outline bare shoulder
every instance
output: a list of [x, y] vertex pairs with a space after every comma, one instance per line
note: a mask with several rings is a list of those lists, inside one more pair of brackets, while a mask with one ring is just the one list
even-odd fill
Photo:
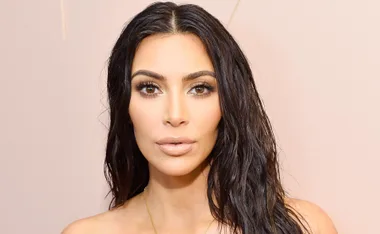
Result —
[[131, 201], [127, 203], [127, 204], [109, 211], [75, 221], [71, 223], [63, 230], [61, 234], [113, 234], [138, 233], [139, 225], [141, 223], [139, 213], [141, 213], [137, 204]]
[[92, 233], [96, 234], [100, 231], [97, 231], [101, 225], [100, 223], [102, 214], [98, 215], [77, 220], [71, 223], [66, 227], [64, 229], [61, 234], [88, 234]]
[[61, 234], [103, 234], [106, 229], [111, 229], [114, 225], [112, 222], [113, 216], [115, 216], [114, 212], [112, 211], [109, 211], [89, 217], [78, 220], [75, 221], [71, 223], [63, 230]]
[[331, 219], [328, 215], [322, 208], [315, 204], [311, 202], [303, 200], [298, 199], [286, 198], [285, 202], [302, 216], [307, 223], [305, 226], [309, 228], [312, 234], [336, 234], [338, 233]]

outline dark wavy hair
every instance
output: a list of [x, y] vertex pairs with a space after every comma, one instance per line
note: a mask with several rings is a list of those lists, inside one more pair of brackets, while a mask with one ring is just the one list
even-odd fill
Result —
[[276, 233], [301, 234], [305, 228], [301, 221], [304, 221], [301, 215], [285, 203], [285, 193], [280, 181], [275, 138], [268, 118], [258, 94], [250, 67], [245, 56], [233, 38], [219, 21], [202, 8], [193, 4], [179, 5], [169, 2], [159, 2], [151, 5], [135, 16], [123, 30], [115, 45], [109, 58], [107, 87], [110, 112], [110, 124], [106, 149], [105, 174], [112, 196], [109, 210], [121, 206], [129, 199], [142, 192], [149, 179], [148, 163], [137, 146], [128, 110], [131, 96], [131, 68], [136, 49], [144, 38], [156, 34], [190, 33], [198, 36], [203, 43], [212, 62], [217, 80], [222, 117], [218, 126], [218, 134], [215, 146], [208, 157], [210, 167], [207, 194], [212, 216], [222, 224], [228, 225], [233, 233], [254, 234]]

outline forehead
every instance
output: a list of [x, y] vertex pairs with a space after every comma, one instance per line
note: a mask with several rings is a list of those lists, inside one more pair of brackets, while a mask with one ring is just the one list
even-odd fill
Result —
[[168, 77], [172, 76], [183, 75], [201, 70], [207, 70], [214, 71], [211, 61], [201, 40], [195, 34], [160, 34], [147, 37], [140, 44], [136, 51], [132, 66], [132, 73], [140, 69], [148, 69]]

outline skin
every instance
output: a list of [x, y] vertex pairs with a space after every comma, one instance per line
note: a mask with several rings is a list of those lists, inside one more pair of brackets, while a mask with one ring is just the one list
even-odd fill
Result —
[[[154, 233], [145, 204], [144, 195], [158, 233], [182, 233], [187, 234], [204, 233], [213, 219], [210, 212], [206, 196], [208, 165], [204, 163], [215, 144], [217, 133], [217, 127], [221, 117], [216, 79], [212, 75], [214, 69], [202, 43], [199, 38], [191, 34], [166, 34], [152, 36], [143, 40], [136, 52], [132, 67], [132, 93], [129, 111], [134, 129], [137, 144], [149, 164], [150, 180], [145, 193], [138, 195], [119, 208], [94, 216], [76, 221], [64, 229], [63, 234], [115, 234]], [[312, 203], [300, 200], [288, 199], [286, 201], [304, 216], [309, 223], [313, 233], [323, 233], [332, 234], [337, 233], [330, 219], [324, 211]], [[192, 150], [186, 154], [178, 156], [171, 156], [162, 152], [155, 143], [159, 138], [175, 136], [187, 137], [195, 140]], [[188, 75], [200, 71], [206, 71], [210, 74], [202, 74], [190, 80], [182, 80]], [[217, 233], [217, 223], [213, 221], [207, 233]], [[161, 79], [152, 78], [150, 74], [141, 74], [142, 69], [161, 77]], [[151, 82], [147, 87], [146, 82]]]

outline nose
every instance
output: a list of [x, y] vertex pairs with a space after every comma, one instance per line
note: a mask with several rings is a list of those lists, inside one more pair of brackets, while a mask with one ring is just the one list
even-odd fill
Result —
[[168, 124], [174, 127], [177, 127], [183, 125], [188, 125], [187, 106], [183, 96], [178, 94], [167, 95], [167, 103], [165, 116], [164, 120], [164, 124], [168, 126]]

